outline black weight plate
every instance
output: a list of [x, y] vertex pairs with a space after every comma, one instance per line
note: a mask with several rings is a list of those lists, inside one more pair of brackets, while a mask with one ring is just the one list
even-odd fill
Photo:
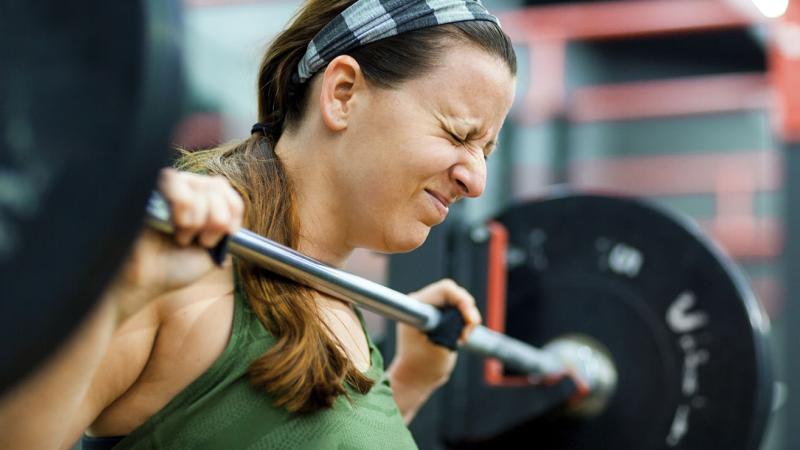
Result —
[[607, 408], [596, 418], [574, 418], [564, 415], [541, 417], [498, 437], [504, 441], [528, 443], [520, 447], [587, 449], [756, 449], [761, 440], [771, 405], [773, 383], [767, 351], [768, 320], [735, 266], [688, 220], [641, 200], [588, 195], [566, 195], [512, 207], [498, 219], [509, 229], [510, 263], [508, 276], [506, 332], [539, 347], [562, 335], [578, 333], [593, 338], [608, 348], [618, 372], [618, 386]]
[[181, 61], [176, 39], [180, 34], [179, 8], [174, 1], [110, 1], [6, 1], [0, 10], [0, 62], [0, 247], [0, 321], [0, 390], [10, 385], [62, 342], [87, 311], [120, 262], [141, 223], [145, 202], [159, 168], [168, 162], [168, 136], [179, 113]]

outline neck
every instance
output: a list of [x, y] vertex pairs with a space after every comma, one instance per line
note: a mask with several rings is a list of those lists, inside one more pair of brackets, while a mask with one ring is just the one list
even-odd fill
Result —
[[326, 163], [326, 159], [318, 149], [324, 147], [323, 143], [317, 142], [313, 139], [305, 139], [295, 134], [285, 133], [278, 141], [275, 151], [282, 162], [295, 191], [295, 206], [300, 225], [298, 251], [334, 267], [341, 268], [355, 248], [348, 244], [346, 223], [341, 211], [336, 208], [340, 203], [328, 169], [330, 165]]

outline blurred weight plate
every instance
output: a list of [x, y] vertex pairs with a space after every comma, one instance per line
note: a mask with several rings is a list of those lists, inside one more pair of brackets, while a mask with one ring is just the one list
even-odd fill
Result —
[[610, 353], [618, 373], [618, 385], [606, 409], [596, 417], [574, 417], [563, 409], [537, 417], [521, 418], [521, 405], [481, 405], [487, 421], [508, 424], [505, 431], [489, 436], [465, 435], [459, 448], [628, 449], [758, 449], [770, 411], [773, 382], [767, 347], [768, 320], [737, 268], [688, 220], [641, 200], [587, 195], [565, 195], [513, 206], [498, 218], [509, 232], [506, 334], [541, 347], [559, 336], [579, 334], [602, 344]]
[[177, 42], [181, 32], [177, 3], [164, 0], [109, 2], [110, 1], [67, 1], [5, 2], [0, 13], [0, 62], [0, 250], [0, 390], [9, 386], [67, 338], [68, 333], [77, 325], [115, 271], [140, 226], [144, 206], [159, 168], [167, 164], [169, 135], [181, 105], [181, 58]]

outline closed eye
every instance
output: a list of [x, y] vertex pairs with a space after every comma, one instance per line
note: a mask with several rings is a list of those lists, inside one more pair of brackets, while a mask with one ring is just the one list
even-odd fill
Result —
[[[463, 139], [453, 133], [448, 131], [449, 132], [447, 132], [451, 139], [460, 145], [466, 146], [467, 144], [468, 139]], [[484, 153], [484, 160], [488, 160], [488, 155]]]
[[467, 142], [466, 141], [455, 134], [451, 132], [448, 132], [448, 133], [453, 140], [458, 143], [463, 145]]

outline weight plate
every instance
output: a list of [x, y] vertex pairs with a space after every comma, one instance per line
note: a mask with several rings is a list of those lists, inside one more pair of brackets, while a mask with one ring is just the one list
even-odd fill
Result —
[[[608, 349], [618, 372], [618, 385], [606, 409], [594, 418], [573, 417], [561, 411], [521, 423], [509, 420], [509, 430], [481, 443], [459, 448], [680, 449], [758, 449], [770, 411], [773, 382], [767, 348], [768, 320], [736, 267], [688, 220], [642, 200], [588, 195], [563, 195], [513, 206], [498, 218], [509, 232], [506, 334], [540, 347], [560, 336], [576, 334], [590, 337]], [[508, 404], [511, 411], [523, 408]]]
[[0, 29], [4, 30], [0, 46], [0, 122], [4, 126], [0, 132], [0, 288], [2, 295], [0, 338], [0, 390], [10, 385], [62, 342], [87, 311], [120, 262], [141, 223], [145, 201], [153, 185], [158, 169], [168, 162], [168, 135], [179, 114], [181, 61], [177, 44], [181, 29], [176, 2], [151, 0], [147, 1], [5, 2], [0, 15]]

